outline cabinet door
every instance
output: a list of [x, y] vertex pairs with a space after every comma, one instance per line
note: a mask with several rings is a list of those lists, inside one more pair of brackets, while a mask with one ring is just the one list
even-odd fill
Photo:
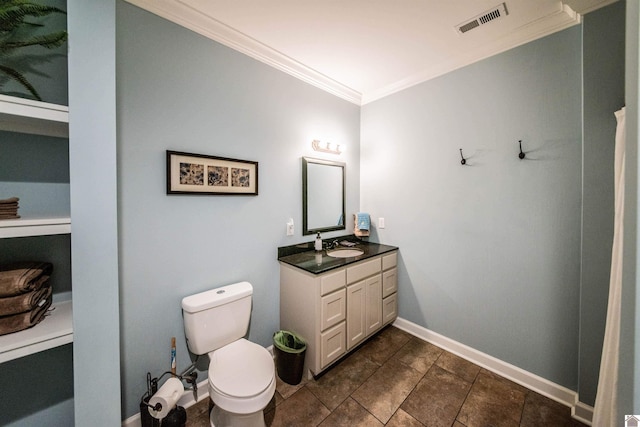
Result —
[[397, 268], [395, 267], [383, 272], [383, 292], [382, 297], [384, 298], [396, 292], [397, 290], [397, 282], [398, 284], [397, 275]]
[[390, 296], [383, 299], [383, 321], [385, 325], [390, 323], [394, 321], [397, 317], [397, 293], [395, 293]]
[[366, 337], [377, 331], [382, 327], [382, 276], [379, 274], [370, 278], [365, 281], [366, 291]]
[[362, 341], [366, 335], [366, 328], [365, 324], [366, 320], [366, 281], [361, 281], [347, 287], [347, 348], [349, 350]]
[[321, 298], [321, 332], [332, 326], [344, 320], [346, 316], [346, 291], [343, 287], [343, 289], [325, 296]]
[[345, 339], [345, 323], [343, 322], [322, 333], [320, 337], [321, 339], [321, 352], [320, 369], [324, 368], [344, 354], [346, 352]]

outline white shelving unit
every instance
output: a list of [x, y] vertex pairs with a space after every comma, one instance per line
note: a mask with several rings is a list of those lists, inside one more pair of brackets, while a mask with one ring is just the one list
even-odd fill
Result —
[[14, 132], [35, 134], [58, 137], [68, 137], [68, 128], [69, 118], [68, 107], [60, 105], [2, 95], [0, 95], [0, 129]]
[[0, 336], [0, 363], [2, 363], [42, 351], [73, 342], [72, 311], [72, 304], [71, 300], [52, 304], [52, 309], [42, 322], [32, 328], [11, 334]]
[[53, 217], [51, 218], [25, 218], [6, 220], [0, 220], [0, 238], [9, 238], [20, 237], [39, 236], [61, 234], [70, 234], [71, 230], [71, 221], [69, 217]]
[[[0, 364], [5, 362], [73, 342], [72, 311], [72, 301], [63, 301], [52, 304], [53, 309], [42, 322], [32, 328], [11, 334], [0, 336]], [[68, 107], [64, 106], [8, 96], [0, 94], [0, 130], [67, 138], [69, 134], [68, 129], [69, 120]], [[71, 233], [71, 221], [69, 217], [40, 217], [38, 218], [23, 218], [0, 221], [0, 238], [9, 238], [66, 234]]]

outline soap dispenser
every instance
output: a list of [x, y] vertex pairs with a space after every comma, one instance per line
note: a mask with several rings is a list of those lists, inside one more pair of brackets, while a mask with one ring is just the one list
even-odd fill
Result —
[[322, 249], [322, 240], [319, 232], [318, 232], [316, 237], [314, 246], [316, 251], [321, 251]]

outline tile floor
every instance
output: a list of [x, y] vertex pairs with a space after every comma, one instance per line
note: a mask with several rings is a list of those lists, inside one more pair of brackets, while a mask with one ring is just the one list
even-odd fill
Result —
[[[278, 380], [275, 396], [265, 410], [266, 426], [348, 426], [352, 426], [504, 427], [525, 427], [585, 426], [571, 418], [569, 408], [527, 389], [390, 325], [316, 380], [305, 380], [295, 387]], [[208, 398], [188, 409], [187, 427], [208, 427]]]

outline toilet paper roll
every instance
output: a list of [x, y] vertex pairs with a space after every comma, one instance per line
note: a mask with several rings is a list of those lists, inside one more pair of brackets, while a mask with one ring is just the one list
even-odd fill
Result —
[[[172, 377], [168, 379], [158, 391], [153, 395], [149, 401], [150, 407], [148, 409], [150, 414], [157, 419], [161, 419], [167, 416], [170, 411], [177, 403], [184, 391], [184, 388], [180, 380]], [[162, 406], [157, 410], [152, 409], [158, 404]]]

